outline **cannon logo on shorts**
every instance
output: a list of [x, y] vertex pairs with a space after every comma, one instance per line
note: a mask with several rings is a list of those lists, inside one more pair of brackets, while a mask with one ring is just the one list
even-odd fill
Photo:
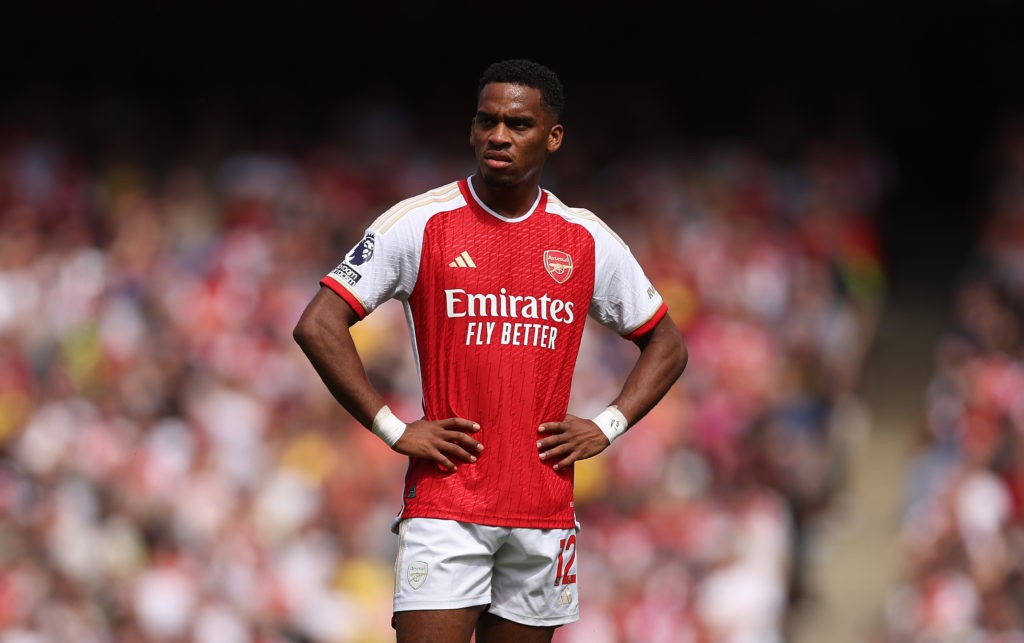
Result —
[[570, 586], [565, 586], [558, 596], [557, 603], [559, 606], [566, 607], [572, 606], [573, 602], [573, 593]]
[[424, 583], [427, 577], [428, 571], [428, 563], [421, 561], [415, 561], [410, 564], [407, 572], [407, 576], [410, 586], [415, 590], [419, 589]]
[[545, 250], [543, 256], [543, 263], [546, 270], [551, 277], [559, 284], [565, 283], [571, 276], [573, 269], [572, 257], [568, 253], [558, 250]]

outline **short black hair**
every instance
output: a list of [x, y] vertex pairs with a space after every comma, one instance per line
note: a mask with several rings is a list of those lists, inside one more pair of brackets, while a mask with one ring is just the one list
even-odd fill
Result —
[[522, 85], [539, 90], [542, 104], [554, 114], [556, 121], [560, 121], [565, 107], [565, 98], [563, 85], [557, 75], [548, 67], [542, 64], [526, 59], [517, 58], [505, 60], [493, 63], [486, 68], [479, 81], [477, 93], [478, 99], [485, 86], [491, 83], [508, 83]]

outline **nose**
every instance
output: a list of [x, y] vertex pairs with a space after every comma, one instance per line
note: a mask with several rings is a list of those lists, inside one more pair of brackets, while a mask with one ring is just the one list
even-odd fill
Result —
[[488, 139], [491, 144], [496, 146], [505, 145], [510, 142], [509, 129], [505, 124], [500, 122], [492, 128], [489, 134]]

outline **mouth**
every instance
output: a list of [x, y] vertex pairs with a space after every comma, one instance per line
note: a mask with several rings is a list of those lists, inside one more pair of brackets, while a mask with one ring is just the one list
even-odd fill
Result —
[[503, 153], [492, 152], [484, 154], [484, 163], [489, 167], [496, 169], [502, 169], [508, 167], [512, 164], [512, 160], [510, 156]]

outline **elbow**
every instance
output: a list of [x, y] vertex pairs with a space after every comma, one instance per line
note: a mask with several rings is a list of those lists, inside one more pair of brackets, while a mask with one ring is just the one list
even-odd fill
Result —
[[293, 339], [307, 355], [333, 350], [332, 346], [340, 332], [348, 328], [355, 319], [352, 309], [329, 289], [324, 288], [320, 290], [301, 315], [292, 331]]
[[672, 367], [673, 380], [681, 376], [688, 362], [689, 356], [688, 350], [679, 327], [671, 320], [664, 324], [665, 335], [668, 339], [667, 346], [667, 353], [669, 361]]
[[669, 382], [675, 382], [681, 375], [687, 365], [689, 357], [688, 350], [682, 335], [678, 327], [667, 314], [666, 314], [652, 332], [636, 342], [642, 353], [649, 351], [660, 364], [659, 369]]
[[301, 347], [304, 343], [306, 338], [306, 331], [300, 319], [293, 329], [292, 333], [292, 337], [295, 342]]
[[676, 348], [674, 359], [675, 369], [675, 378], [677, 379], [681, 376], [687, 365], [689, 357], [688, 350], [684, 342], [680, 338]]
[[668, 334], [670, 340], [667, 345], [666, 355], [670, 370], [671, 380], [674, 381], [680, 377], [688, 364], [689, 356], [689, 352], [681, 333], [675, 323], [669, 327], [670, 331]]
[[316, 335], [316, 325], [310, 320], [308, 315], [304, 314], [300, 318], [293, 329], [292, 334], [293, 340], [305, 351], [314, 343]]

